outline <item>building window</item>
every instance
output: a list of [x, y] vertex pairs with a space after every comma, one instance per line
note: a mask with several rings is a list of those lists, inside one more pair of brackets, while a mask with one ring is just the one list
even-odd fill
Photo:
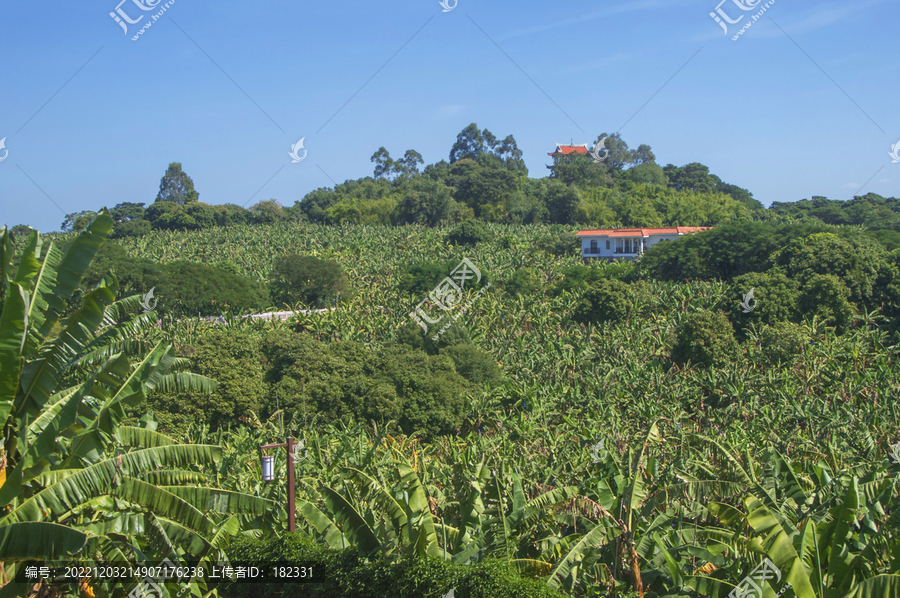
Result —
[[610, 248], [610, 242], [608, 239], [606, 242], [606, 249], [609, 250]]
[[594, 254], [598, 253], [597, 242], [596, 240], [592, 240], [590, 243], [590, 248], [589, 253]]

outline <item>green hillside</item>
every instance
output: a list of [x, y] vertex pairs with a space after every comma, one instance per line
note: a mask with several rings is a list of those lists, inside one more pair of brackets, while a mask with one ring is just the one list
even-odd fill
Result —
[[[81, 450], [83, 461], [130, 452], [122, 429], [143, 442], [222, 447], [194, 463], [171, 462], [201, 488], [214, 487], [247, 503], [227, 521], [207, 499], [177, 491], [208, 518], [218, 554], [167, 524], [168, 544], [142, 526], [174, 516], [156, 503], [138, 500], [48, 510], [38, 519], [84, 530], [117, 547], [123, 558], [174, 553], [186, 563], [199, 558], [302, 557], [344, 581], [309, 595], [374, 595], [374, 588], [402, 585], [411, 597], [431, 562], [445, 560], [463, 569], [434, 569], [430, 595], [495, 596], [489, 576], [520, 575], [537, 582], [515, 595], [630, 596], [726, 596], [765, 558], [782, 574], [770, 585], [788, 596], [890, 596], [898, 589], [898, 461], [891, 454], [900, 437], [898, 344], [900, 317], [900, 251], [890, 251], [857, 228], [830, 226], [819, 221], [730, 223], [649, 250], [639, 264], [582, 263], [571, 226], [486, 223], [482, 235], [447, 227], [287, 223], [170, 231], [102, 242], [109, 218], [101, 215], [91, 224], [97, 251], [80, 287], [55, 308], [66, 314], [84, 313], [106, 287], [126, 301], [109, 314], [117, 336], [102, 328], [74, 344], [59, 325], [46, 331], [48, 343], [66, 342], [84, 362], [60, 378], [64, 388], [118, 350], [138, 364], [153, 347], [170, 346], [199, 382], [159, 385], [124, 403], [93, 457]], [[303, 440], [303, 458], [297, 463], [297, 548], [286, 543], [285, 484], [261, 482], [259, 446], [290, 436]], [[465, 259], [481, 273], [464, 284], [461, 297], [442, 295], [447, 311], [427, 302], [428, 334], [409, 315]], [[23, 486], [24, 497], [41, 490], [76, 448], [60, 429], [59, 454]], [[239, 313], [313, 307], [316, 302], [336, 309], [269, 321], [230, 318]], [[106, 524], [124, 516], [142, 523], [126, 536]], [[11, 293], [14, 269], [8, 268], [3, 318], [14, 312]], [[155, 309], [145, 314], [138, 303], [155, 282]], [[190, 317], [224, 313], [228, 327]], [[284, 481], [286, 462], [283, 448], [276, 459], [276, 479]], [[262, 532], [259, 540], [239, 539], [239, 530]], [[296, 290], [293, 306], [272, 298]], [[244, 589], [219, 587], [221, 596], [240, 595]], [[498, 560], [483, 574], [468, 573]], [[98, 341], [114, 343], [98, 354]]]

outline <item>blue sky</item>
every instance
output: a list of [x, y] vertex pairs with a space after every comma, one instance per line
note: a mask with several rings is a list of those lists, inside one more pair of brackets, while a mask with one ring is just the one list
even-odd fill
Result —
[[[900, 1], [821, 2], [778, 0], [735, 42], [732, 37], [765, 3], [746, 13], [729, 0], [720, 7], [732, 20], [745, 15], [726, 35], [710, 15], [718, 1], [489, 2], [461, 0], [447, 13], [437, 1], [310, 3], [176, 0], [135, 42], [132, 37], [165, 3], [146, 13], [129, 0], [119, 7], [133, 20], [146, 15], [126, 33], [110, 16], [119, 0], [39, 4], [18, 0], [4, 0], [0, 12], [0, 138], [6, 137], [0, 165], [0, 225], [26, 223], [44, 231], [57, 230], [66, 213], [129, 201], [152, 203], [168, 163], [181, 161], [204, 202], [248, 205], [273, 197], [288, 207], [314, 189], [373, 174], [370, 157], [382, 145], [397, 159], [409, 148], [421, 152], [427, 164], [447, 158], [457, 134], [472, 121], [501, 138], [513, 133], [532, 177], [545, 177], [555, 142], [592, 143], [600, 133], [619, 131], [629, 145], [650, 144], [660, 165], [700, 161], [727, 182], [749, 189], [764, 205], [821, 195], [840, 200], [868, 192], [900, 197], [900, 163], [892, 163], [889, 152], [900, 139], [900, 63], [897, 37]], [[308, 155], [294, 164], [287, 153], [302, 136]]]

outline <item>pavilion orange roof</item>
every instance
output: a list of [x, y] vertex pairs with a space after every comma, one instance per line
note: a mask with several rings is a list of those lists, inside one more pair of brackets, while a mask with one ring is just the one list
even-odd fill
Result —
[[557, 150], [553, 153], [549, 153], [548, 156], [563, 155], [567, 155], [575, 153], [582, 154], [588, 154], [589, 152], [586, 144], [580, 145], [571, 145], [557, 144]]

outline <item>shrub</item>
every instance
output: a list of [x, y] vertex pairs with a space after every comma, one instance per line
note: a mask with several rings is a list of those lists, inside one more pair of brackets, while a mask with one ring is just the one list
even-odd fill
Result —
[[760, 336], [761, 349], [768, 360], [774, 364], [792, 363], [809, 343], [810, 339], [801, 325], [789, 322], [777, 322], [765, 328]]
[[[431, 355], [437, 355], [441, 349], [451, 346], [458, 345], [472, 344], [471, 337], [465, 325], [458, 320], [452, 320], [453, 316], [450, 314], [446, 314], [434, 324], [428, 324], [427, 334], [418, 323], [413, 321], [405, 322], [398, 330], [398, 342], [416, 349], [420, 349]], [[435, 341], [434, 336], [449, 322], [449, 326]]]
[[336, 550], [317, 545], [300, 533], [278, 535], [270, 535], [257, 539], [244, 536], [234, 541], [227, 549], [228, 558], [233, 562], [264, 563], [288, 562], [313, 568], [316, 583], [223, 584], [217, 589], [222, 598], [375, 598], [386, 596], [394, 598], [419, 598], [423, 596], [442, 596], [455, 588], [455, 595], [462, 598], [564, 598], [561, 594], [541, 581], [522, 578], [511, 563], [488, 559], [470, 566], [457, 565], [439, 558], [406, 559], [398, 563], [369, 562], [358, 555], [354, 548]]
[[532, 269], [526, 268], [518, 268], [506, 283], [505, 288], [508, 293], [512, 295], [531, 295], [536, 293], [540, 288], [541, 282], [538, 276]]
[[722, 312], [702, 311], [686, 315], [675, 331], [676, 341], [671, 354], [672, 360], [679, 365], [698, 364], [708, 367], [722, 367], [740, 358], [740, 350], [734, 335], [732, 324]]
[[272, 224], [284, 221], [288, 219], [288, 215], [278, 201], [274, 199], [262, 201], [252, 206], [248, 209], [250, 222], [254, 224]]
[[629, 311], [629, 302], [628, 297], [630, 286], [618, 280], [613, 279], [603, 281], [588, 289], [575, 307], [573, 319], [577, 322], [598, 324], [610, 321], [614, 322], [624, 320]]
[[493, 386], [501, 380], [501, 374], [497, 362], [492, 354], [472, 344], [459, 344], [450, 346], [440, 350], [440, 354], [448, 356], [453, 360], [457, 373], [469, 381], [480, 386], [487, 383]]
[[448, 242], [454, 245], [464, 245], [475, 246], [477, 243], [486, 241], [491, 238], [491, 234], [485, 224], [478, 220], [473, 219], [462, 223], [453, 228], [448, 235]]
[[[729, 286], [731, 299], [726, 305], [726, 312], [738, 332], [742, 334], [753, 323], [773, 325], [778, 322], [796, 321], [798, 317], [799, 284], [782, 273], [774, 270], [766, 273], [749, 273], [734, 278]], [[743, 297], [753, 289], [753, 298], [748, 300], [749, 306], [754, 306], [750, 313], [745, 313], [742, 307]]]
[[23, 224], [19, 224], [10, 228], [9, 231], [13, 238], [21, 236], [26, 236], [30, 235], [33, 229], [29, 225]]
[[572, 232], [564, 232], [557, 234], [551, 234], [543, 237], [538, 243], [538, 248], [554, 256], [572, 256], [580, 254], [581, 246], [581, 241], [576, 237], [576, 233]]
[[834, 275], [850, 290], [850, 300], [857, 304], [871, 309], [874, 305], [878, 275], [886, 260], [887, 255], [876, 242], [863, 236], [843, 238], [834, 233], [816, 233], [800, 239], [796, 239], [774, 257], [773, 261], [783, 268], [788, 276], [799, 279], [806, 287], [815, 275]]
[[814, 274], [808, 281], [801, 291], [799, 303], [801, 312], [805, 318], [817, 317], [828, 325], [834, 326], [837, 334], [842, 334], [847, 331], [853, 319], [855, 311], [848, 299], [852, 293], [837, 276]]
[[424, 296], [435, 288], [440, 281], [447, 277], [459, 263], [453, 260], [448, 260], [443, 262], [424, 261], [409, 266], [402, 275], [398, 286], [401, 291], [411, 294]]
[[271, 304], [268, 292], [262, 284], [246, 277], [224, 271], [214, 267], [183, 261], [178, 261], [163, 265], [164, 280], [160, 282], [155, 294], [159, 299], [160, 313], [173, 313], [177, 315], [200, 316], [220, 315], [229, 311], [239, 311], [265, 308]]
[[[394, 419], [407, 435], [418, 430], [427, 438], [454, 431], [461, 421], [466, 394], [477, 388], [465, 378], [492, 380], [490, 367], [484, 364], [484, 357], [477, 352], [458, 349], [448, 355], [430, 355], [418, 348], [406, 345], [392, 345], [375, 352], [356, 342], [342, 341], [326, 344], [315, 340], [309, 335], [279, 331], [267, 335], [261, 347], [269, 368], [265, 378], [272, 386], [273, 391], [264, 403], [263, 418], [267, 418], [279, 408], [285, 409], [285, 422], [293, 421], [294, 425], [304, 420], [333, 424], [346, 417], [383, 424]], [[454, 359], [459, 361], [462, 373], [457, 373]]]
[[557, 296], [565, 292], [573, 293], [587, 289], [590, 285], [603, 279], [603, 273], [599, 267], [590, 267], [581, 265], [577, 265], [562, 270], [563, 278], [554, 282], [551, 288], [551, 294]]
[[234, 204], [222, 204], [213, 206], [217, 225], [221, 227], [242, 224], [246, 224], [250, 218], [250, 212], [241, 206]]
[[114, 272], [120, 284], [119, 296], [142, 295], [154, 288], [154, 295], [158, 302], [155, 312], [161, 315], [188, 316], [192, 317], [201, 316], [220, 315], [227, 311], [236, 311], [265, 308], [271, 304], [268, 292], [262, 284], [249, 278], [214, 267], [183, 261], [160, 264], [152, 260], [130, 256], [125, 249], [116, 243], [106, 242], [88, 271], [82, 285], [82, 290], [89, 288], [100, 280], [105, 272]]
[[267, 393], [259, 342], [255, 336], [236, 330], [215, 329], [204, 335], [194, 345], [182, 348], [181, 352], [190, 359], [192, 372], [218, 380], [218, 387], [210, 394], [190, 391], [151, 393], [146, 403], [138, 406], [134, 414], [142, 414], [148, 410], [152, 411], [156, 416], [161, 432], [176, 435], [182, 435], [191, 423], [207, 423], [214, 429], [218, 427], [236, 423], [238, 418], [257, 410]]
[[198, 229], [205, 229], [217, 227], [216, 211], [214, 206], [196, 201], [184, 205], [181, 209], [194, 220]]
[[150, 222], [146, 220], [136, 220], [134, 221], [127, 221], [115, 224], [113, 230], [108, 238], [110, 239], [142, 236], [150, 233], [152, 229]]
[[320, 259], [312, 256], [288, 255], [277, 259], [269, 278], [269, 289], [273, 299], [279, 303], [288, 305], [298, 302], [317, 307], [328, 305], [337, 300], [348, 299], [351, 295], [350, 285], [340, 265], [333, 261]]
[[377, 374], [396, 389], [402, 405], [402, 414], [398, 422], [405, 434], [421, 432], [426, 440], [436, 436], [451, 433], [459, 426], [465, 407], [465, 398], [474, 388], [468, 381], [455, 371], [455, 366], [451, 358], [445, 355], [432, 355], [400, 345], [395, 345], [384, 348], [376, 357], [374, 367]]

